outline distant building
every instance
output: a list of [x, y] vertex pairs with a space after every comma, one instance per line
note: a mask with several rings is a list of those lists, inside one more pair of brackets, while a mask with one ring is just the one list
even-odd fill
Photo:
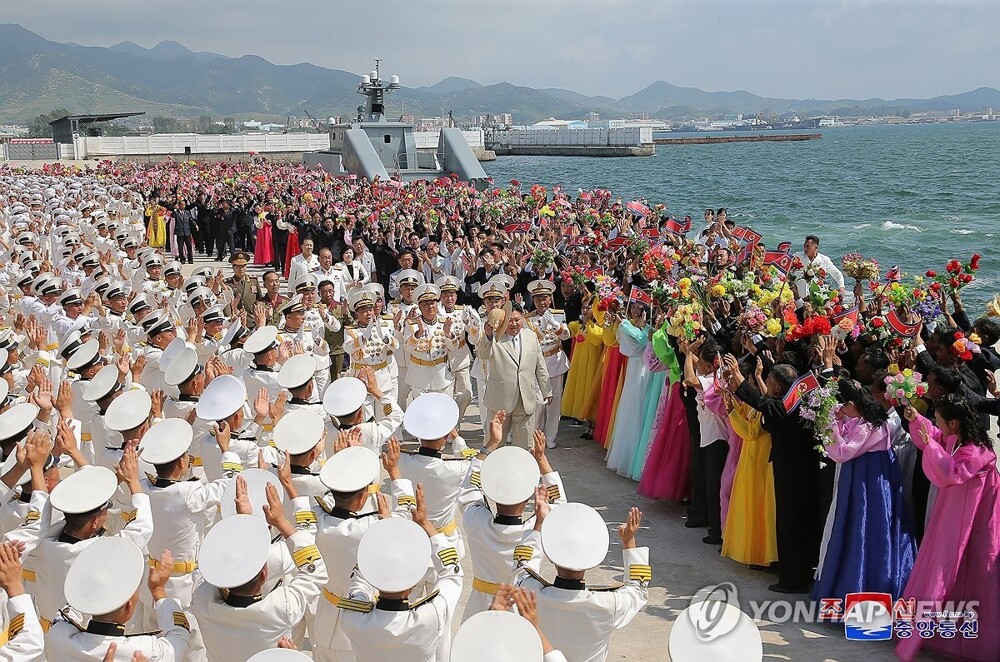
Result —
[[589, 123], [596, 122], [600, 120], [600, 114], [592, 111], [587, 113], [584, 118], [585, 121]]
[[447, 118], [439, 117], [433, 117], [429, 118], [419, 118], [414, 124], [415, 129], [421, 131], [439, 129], [447, 126], [448, 122]]
[[401, 116], [401, 123], [413, 125], [415, 124], [415, 116], [405, 114]]
[[513, 123], [513, 118], [511, 113], [505, 113], [499, 113], [494, 116], [497, 123], [504, 126], [511, 126]]
[[637, 120], [649, 120], [650, 116], [648, 112], [640, 112], [638, 113], [633, 113], [632, 119]]
[[587, 122], [579, 120], [566, 120], [551, 118], [535, 123], [529, 128], [536, 129], [558, 129], [562, 130], [575, 129], [584, 129], [588, 128]]
[[259, 128], [261, 131], [279, 133], [286, 130], [286, 126], [282, 124], [270, 123], [266, 124], [261, 124]]
[[256, 120], [248, 120], [250, 121], [245, 121], [240, 124], [244, 129], [253, 130], [261, 130], [262, 123]]

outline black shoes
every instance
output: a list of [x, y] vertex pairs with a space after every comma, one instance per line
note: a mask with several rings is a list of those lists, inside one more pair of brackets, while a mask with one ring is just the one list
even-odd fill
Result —
[[709, 535], [702, 538], [702, 542], [706, 544], [719, 545], [723, 543], [723, 539], [720, 537]]

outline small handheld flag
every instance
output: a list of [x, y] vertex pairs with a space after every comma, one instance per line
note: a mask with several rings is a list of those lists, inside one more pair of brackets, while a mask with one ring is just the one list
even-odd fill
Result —
[[919, 322], [911, 324], [903, 321], [899, 316], [896, 310], [892, 308], [886, 316], [886, 320], [893, 332], [901, 336], [909, 338], [916, 336], [920, 326]]
[[792, 243], [788, 241], [783, 242], [779, 243], [776, 250], [780, 252], [789, 253], [791, 250]]
[[778, 251], [766, 251], [764, 258], [764, 266], [774, 265], [782, 274], [787, 275], [791, 269], [793, 261], [791, 256], [786, 253]]
[[649, 208], [640, 202], [636, 201], [633, 201], [626, 203], [626, 209], [634, 215], [643, 218], [651, 214], [651, 212]]
[[787, 394], [783, 397], [783, 402], [786, 413], [791, 413], [798, 407], [803, 397], [820, 386], [819, 382], [814, 374], [810, 372], [800, 378], [792, 385]]
[[632, 287], [630, 294], [630, 303], [634, 302], [646, 305], [651, 307], [652, 301], [652, 296], [646, 291], [637, 287]]
[[507, 222], [504, 227], [504, 231], [510, 234], [520, 232], [525, 233], [529, 231], [532, 225], [528, 222]]

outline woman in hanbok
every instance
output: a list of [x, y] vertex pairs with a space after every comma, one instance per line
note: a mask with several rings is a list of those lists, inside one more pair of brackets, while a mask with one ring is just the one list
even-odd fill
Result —
[[825, 446], [826, 455], [837, 464], [832, 506], [828, 513], [820, 553], [820, 560], [812, 595], [813, 599], [842, 598], [852, 592], [880, 592], [899, 596], [913, 566], [916, 548], [903, 495], [901, 470], [892, 449], [886, 411], [867, 390], [854, 380], [842, 379], [839, 383], [838, 399], [840, 403], [832, 429], [833, 442]]
[[164, 216], [165, 210], [156, 200], [146, 208], [145, 214], [147, 221], [146, 233], [148, 245], [153, 248], [163, 248], [166, 244], [167, 230]]
[[[622, 389], [626, 366], [626, 358], [620, 351], [617, 335], [617, 331], [621, 321], [617, 313], [602, 312], [604, 327], [602, 338], [605, 346], [603, 375], [600, 384], [597, 403], [597, 410], [593, 435], [594, 440], [606, 448], [610, 442], [610, 432], [613, 428], [616, 411]], [[596, 316], [599, 323], [603, 322]]]
[[649, 374], [648, 385], [643, 395], [642, 416], [642, 423], [635, 451], [633, 455], [630, 475], [633, 480], [637, 481], [641, 479], [644, 467], [654, 433], [654, 424], [669, 369], [658, 357], [651, 341], [646, 346], [643, 359], [647, 370]]
[[680, 501], [689, 495], [690, 489], [689, 459], [690, 455], [690, 433], [685, 409], [681, 394], [683, 374], [674, 344], [662, 328], [654, 333], [651, 342], [657, 357], [667, 369], [668, 387], [664, 388], [652, 426], [654, 433], [644, 465], [638, 488], [639, 495], [651, 498]]
[[253, 263], [256, 265], [270, 265], [274, 260], [274, 250], [272, 236], [272, 223], [269, 212], [262, 211], [257, 214], [255, 221], [256, 235], [254, 250], [254, 256]]
[[587, 420], [587, 406], [590, 393], [594, 382], [598, 377], [604, 345], [603, 338], [604, 328], [594, 320], [592, 300], [588, 300], [583, 303], [580, 320], [570, 322], [568, 326], [574, 342], [562, 403], [561, 415], [574, 418], [581, 422]]
[[[726, 391], [725, 399], [729, 421], [733, 431], [743, 441], [733, 481], [728, 509], [724, 517], [722, 555], [749, 566], [766, 567], [777, 560], [775, 517], [774, 477], [770, 461], [771, 437], [762, 427], [762, 414], [739, 400]], [[759, 392], [767, 392], [760, 370], [747, 370], [745, 374], [754, 374]], [[730, 355], [725, 361], [730, 370], [739, 369]]]
[[643, 359], [646, 346], [649, 342], [648, 309], [644, 304], [634, 301], [629, 304], [629, 318], [618, 325], [617, 336], [620, 351], [627, 359], [627, 365], [618, 407], [608, 446], [607, 467], [623, 475], [631, 475], [632, 462], [642, 425], [643, 395], [646, 391], [650, 376]]
[[[962, 397], [950, 393], [936, 401], [934, 425], [910, 406], [904, 412], [914, 444], [922, 449], [922, 468], [938, 491], [925, 534], [908, 582], [901, 595], [904, 600], [948, 602], [976, 601], [977, 631], [975, 639], [960, 633], [952, 638], [941, 637], [939, 632], [931, 639], [920, 638], [915, 627], [910, 637], [900, 641], [896, 648], [896, 655], [905, 662], [913, 661], [923, 646], [954, 659], [982, 662], [1000, 660], [1000, 502], [1000, 483], [992, 441], [976, 413]], [[957, 628], [972, 627], [959, 619]]]

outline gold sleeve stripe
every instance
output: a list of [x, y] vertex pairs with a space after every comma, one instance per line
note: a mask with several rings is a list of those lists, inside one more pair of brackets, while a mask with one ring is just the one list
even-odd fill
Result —
[[233, 472], [238, 473], [242, 472], [243, 468], [242, 464], [237, 463], [223, 462], [223, 472]]
[[173, 612], [173, 622], [175, 626], [180, 627], [186, 630], [190, 631], [190, 627], [189, 622], [186, 616], [183, 612]]
[[561, 496], [561, 492], [558, 485], [551, 485], [546, 487], [547, 495], [550, 500], [559, 499]]
[[317, 519], [313, 511], [297, 511], [294, 513], [296, 524], [300, 525], [307, 524], [313, 524], [317, 523]]
[[338, 608], [345, 610], [363, 613], [369, 613], [373, 611], [374, 607], [374, 603], [370, 602], [356, 601], [343, 598], [340, 598], [337, 604]]
[[453, 547], [440, 550], [437, 554], [444, 565], [457, 565], [459, 561], [459, 556], [457, 550]]
[[467, 448], [462, 450], [460, 454], [463, 458], [467, 458], [472, 457], [478, 455], [479, 451], [471, 448]]
[[416, 502], [415, 497], [408, 495], [403, 495], [398, 497], [397, 501], [400, 506], [415, 506]]
[[470, 482], [473, 486], [477, 487], [481, 487], [481, 479], [480, 472], [476, 471], [471, 474], [470, 478]]
[[629, 579], [633, 581], [650, 581], [652, 577], [651, 565], [633, 564], [629, 566]]
[[294, 551], [292, 554], [293, 561], [297, 567], [301, 567], [310, 563], [314, 563], [321, 558], [318, 548], [314, 545], [310, 545]]
[[532, 557], [535, 549], [531, 546], [523, 545], [519, 545], [514, 548], [513, 557], [515, 561], [524, 562], [529, 561]]
[[134, 521], [137, 515], [137, 511], [121, 511], [120, 515], [122, 519], [126, 524]]
[[40, 518], [40, 513], [37, 511], [29, 511], [26, 515], [24, 522], [24, 524], [29, 524], [36, 521]]
[[392, 406], [387, 404], [388, 405], [384, 405], [383, 409], [384, 415], [385, 415], [387, 416], [391, 414], [393, 410]]
[[25, 614], [19, 614], [10, 621], [7, 632], [7, 639], [10, 640], [17, 636], [24, 628], [25, 618]]

